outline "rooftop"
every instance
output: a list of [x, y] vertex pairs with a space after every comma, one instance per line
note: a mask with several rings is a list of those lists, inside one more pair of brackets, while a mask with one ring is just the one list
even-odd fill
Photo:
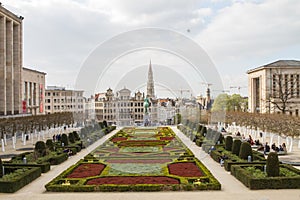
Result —
[[264, 65], [251, 69], [247, 71], [247, 74], [263, 69], [270, 68], [300, 68], [300, 61], [294, 60], [280, 60]]

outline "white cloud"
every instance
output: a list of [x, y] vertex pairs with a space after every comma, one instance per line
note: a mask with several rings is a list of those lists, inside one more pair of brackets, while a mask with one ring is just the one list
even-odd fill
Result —
[[300, 7], [300, 1], [291, 1], [269, 0], [265, 2], [257, 4], [255, 3], [236, 3], [219, 11], [218, 13], [206, 29], [199, 34], [198, 39], [199, 43], [204, 45], [205, 47], [215, 58], [226, 59], [233, 57], [237, 58], [241, 57], [256, 56], [264, 56], [277, 51], [285, 47], [295, 44], [300, 43], [300, 14], [298, 11]]

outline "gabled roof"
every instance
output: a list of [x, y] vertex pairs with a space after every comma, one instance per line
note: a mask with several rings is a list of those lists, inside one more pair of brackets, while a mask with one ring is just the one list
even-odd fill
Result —
[[293, 68], [297, 67], [295, 68], [300, 68], [300, 61], [294, 60], [280, 60], [264, 65], [260, 66], [256, 68], [248, 70], [247, 73], [248, 74], [253, 72], [256, 71], [267, 68]]

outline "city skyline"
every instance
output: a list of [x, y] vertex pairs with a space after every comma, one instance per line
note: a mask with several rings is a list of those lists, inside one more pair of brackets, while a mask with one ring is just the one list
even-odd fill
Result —
[[[88, 0], [70, 1], [72, 0], [58, 1], [54, 0], [42, 1], [30, 0], [32, 1], [9, 0], [11, 1], [1, 1], [3, 6], [16, 14], [24, 17], [24, 67], [32, 68], [47, 73], [47, 85], [56, 85], [74, 88], [75, 78], [85, 60], [94, 49], [105, 41], [123, 32], [146, 27], [158, 27], [176, 31], [196, 42], [209, 56], [222, 78], [224, 89], [228, 90], [232, 86], [243, 87], [240, 91], [243, 96], [247, 96], [247, 77], [246, 70], [283, 59], [290, 60], [300, 60], [298, 53], [300, 48], [300, 26], [296, 25], [300, 15], [296, 10], [300, 5], [300, 1], [264, 1], [260, 0], [250, 1], [226, 1], [222, 0], [206, 1], [175, 1], [171, 4], [159, 1], [149, 3], [145, 2], [143, 4], [132, 1], [121, 2], [115, 1], [103, 2]], [[141, 52], [136, 61], [139, 65], [147, 65], [151, 56]], [[152, 52], [156, 65], [164, 65], [166, 59], [156, 52]], [[204, 80], [199, 80], [198, 87], [202, 89], [193, 93], [205, 95], [205, 86], [200, 83]], [[237, 88], [232, 88], [229, 93], [238, 93]], [[212, 84], [212, 90], [221, 90]], [[133, 58], [127, 57], [126, 63]], [[178, 64], [171, 62], [170, 66]], [[103, 87], [107, 89], [108, 85]]]

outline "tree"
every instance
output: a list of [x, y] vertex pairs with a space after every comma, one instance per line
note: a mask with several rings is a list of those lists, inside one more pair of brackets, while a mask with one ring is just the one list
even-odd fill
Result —
[[230, 96], [228, 94], [224, 93], [223, 93], [219, 95], [218, 95], [214, 101], [213, 105], [212, 106], [212, 111], [224, 111], [228, 110], [227, 104], [229, 100]]
[[278, 110], [283, 114], [284, 114], [290, 110], [292, 104], [295, 99], [296, 98], [300, 98], [300, 93], [299, 89], [300, 85], [299, 74], [285, 74], [279, 71], [275, 72], [277, 73], [274, 73], [270, 81], [272, 83], [270, 86], [269, 91], [267, 91], [268, 95], [269, 95], [267, 99], [266, 98], [266, 103], [267, 103], [271, 104], [269, 109], [271, 110], [271, 105], [274, 105], [273, 106], [273, 111]]
[[245, 111], [247, 110], [248, 100], [240, 95], [238, 94], [229, 95], [225, 93], [218, 95], [214, 101], [213, 105], [212, 106], [212, 111]]

